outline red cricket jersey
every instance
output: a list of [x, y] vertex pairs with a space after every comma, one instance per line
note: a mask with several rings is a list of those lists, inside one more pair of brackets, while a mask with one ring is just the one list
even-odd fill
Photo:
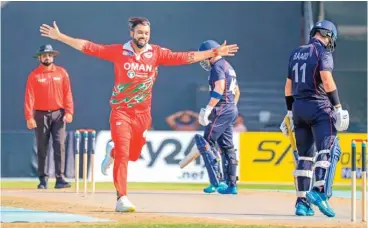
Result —
[[64, 108], [65, 112], [73, 115], [74, 111], [73, 97], [68, 74], [64, 68], [53, 64], [50, 68], [46, 68], [46, 67], [40, 64], [37, 68], [32, 71], [28, 77], [25, 91], [24, 112], [26, 121], [33, 118], [33, 111], [36, 110], [43, 110], [41, 111], [54, 110]]
[[124, 44], [102, 45], [88, 41], [83, 47], [82, 52], [114, 63], [115, 80], [110, 103], [112, 109], [121, 109], [139, 111], [146, 111], [151, 109], [152, 90], [157, 74], [157, 67], [160, 65], [181, 65], [191, 63], [191, 52], [173, 52], [168, 49], [159, 47], [161, 46], [147, 44], [143, 52], [139, 54], [135, 53], [130, 41]]

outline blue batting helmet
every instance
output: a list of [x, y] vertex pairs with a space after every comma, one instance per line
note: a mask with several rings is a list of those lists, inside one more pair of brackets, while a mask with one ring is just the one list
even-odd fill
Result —
[[[220, 46], [216, 41], [212, 40], [208, 40], [203, 42], [202, 43], [199, 48], [199, 51], [205, 51], [210, 50], [216, 48]], [[211, 66], [208, 61], [200, 61], [200, 63], [201, 67], [207, 71], [209, 71], [211, 70]]]
[[310, 32], [310, 37], [312, 37], [318, 32], [324, 37], [330, 38], [329, 39], [329, 43], [327, 46], [327, 48], [331, 51], [333, 51], [334, 50], [336, 46], [337, 34], [337, 30], [335, 25], [330, 21], [326, 20], [322, 20], [322, 21], [317, 22], [313, 27]]
[[210, 50], [216, 48], [220, 46], [216, 41], [212, 40], [206, 40], [208, 41], [204, 41], [201, 45], [200, 44], [199, 51], [205, 51]]

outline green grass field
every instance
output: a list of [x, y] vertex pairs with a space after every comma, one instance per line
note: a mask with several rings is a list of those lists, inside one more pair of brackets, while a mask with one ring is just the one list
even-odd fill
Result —
[[[131, 190], [175, 190], [180, 191], [186, 190], [201, 191], [207, 185], [200, 183], [201, 184], [193, 183], [132, 183], [128, 183], [128, 188]], [[244, 184], [240, 183], [242, 184], [238, 184], [238, 189], [243, 190], [249, 189], [250, 190], [254, 189], [271, 190], [295, 190], [294, 185], [288, 185], [266, 184]], [[1, 180], [1, 189], [35, 189], [39, 181], [7, 181]], [[115, 190], [114, 186], [112, 182], [96, 182], [96, 190]], [[338, 186], [334, 186], [334, 190], [350, 191], [350, 186], [336, 185]], [[54, 182], [50, 181], [49, 186], [50, 188], [54, 186]], [[80, 188], [84, 187], [83, 186], [83, 182], [79, 182]], [[360, 188], [360, 184], [357, 187], [358, 191]]]

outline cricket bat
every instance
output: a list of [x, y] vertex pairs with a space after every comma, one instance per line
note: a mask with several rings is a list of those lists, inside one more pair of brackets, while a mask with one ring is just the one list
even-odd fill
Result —
[[285, 121], [287, 128], [288, 135], [291, 146], [291, 148], [293, 152], [294, 162], [296, 168], [297, 166], [299, 156], [297, 151], [296, 142], [293, 133], [291, 129], [291, 121], [289, 116], [285, 117]]
[[[285, 117], [285, 121], [287, 129], [289, 139], [291, 146], [291, 148], [293, 152], [294, 164], [296, 170], [297, 168], [297, 166], [299, 157], [296, 145], [296, 141], [294, 137], [293, 133], [291, 129], [291, 121], [289, 116]], [[296, 190], [298, 189], [297, 182], [297, 180], [295, 176], [294, 179], [294, 185]]]
[[184, 158], [184, 159], [179, 162], [180, 168], [182, 169], [186, 167], [187, 165], [197, 158], [200, 154], [198, 150], [194, 148], [193, 148], [191, 152], [185, 157]]

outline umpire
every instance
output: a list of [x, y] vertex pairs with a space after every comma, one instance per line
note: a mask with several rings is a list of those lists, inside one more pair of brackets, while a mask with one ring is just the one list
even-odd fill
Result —
[[72, 185], [64, 180], [65, 160], [65, 153], [66, 123], [72, 123], [74, 108], [69, 76], [65, 69], [54, 64], [54, 57], [60, 54], [58, 51], [54, 50], [52, 46], [48, 44], [40, 47], [39, 52], [33, 57], [38, 59], [40, 63], [38, 67], [33, 70], [28, 77], [26, 86], [25, 95], [24, 111], [28, 129], [35, 129], [37, 143], [38, 171], [40, 183], [37, 189], [47, 189], [48, 185], [48, 174], [45, 167], [50, 136], [52, 134], [55, 166], [55, 173], [56, 181], [55, 188], [67, 188]]

